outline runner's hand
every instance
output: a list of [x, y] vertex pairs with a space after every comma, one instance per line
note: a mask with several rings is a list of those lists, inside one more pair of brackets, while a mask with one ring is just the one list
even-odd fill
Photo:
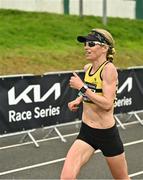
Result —
[[72, 101], [68, 103], [68, 107], [70, 110], [71, 111], [76, 112], [78, 110], [79, 106], [78, 106], [81, 102], [76, 99], [77, 100]]
[[70, 87], [75, 89], [80, 90], [84, 85], [83, 81], [82, 81], [78, 75], [74, 72], [73, 75], [75, 75], [71, 77], [70, 81], [69, 85], [70, 83]]

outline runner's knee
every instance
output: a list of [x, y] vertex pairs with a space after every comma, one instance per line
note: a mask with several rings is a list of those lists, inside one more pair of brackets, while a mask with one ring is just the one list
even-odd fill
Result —
[[112, 174], [115, 180], [116, 179], [126, 179], [126, 180], [130, 179], [128, 175], [128, 174], [127, 170], [123, 170], [122, 172], [114, 173]]
[[75, 172], [70, 168], [63, 168], [60, 179], [63, 180], [70, 180], [68, 179], [72, 180], [75, 180], [77, 175], [77, 172]]

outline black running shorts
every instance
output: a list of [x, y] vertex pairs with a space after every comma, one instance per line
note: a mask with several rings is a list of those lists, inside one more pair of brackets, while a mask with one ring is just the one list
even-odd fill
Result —
[[100, 149], [102, 152], [104, 156], [110, 157], [118, 155], [124, 152], [124, 149], [123, 144], [120, 137], [116, 123], [113, 127], [106, 129], [101, 129], [93, 128], [89, 126], [83, 122], [82, 122], [80, 131], [78, 137], [77, 135], [77, 139], [79, 139], [87, 143], [95, 149], [95, 150]]

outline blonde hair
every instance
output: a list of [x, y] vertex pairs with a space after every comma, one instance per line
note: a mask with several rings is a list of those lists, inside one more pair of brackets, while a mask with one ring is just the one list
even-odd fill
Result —
[[101, 29], [93, 29], [94, 32], [95, 30], [98, 34], [98, 32], [104, 36], [106, 38], [110, 45], [109, 46], [107, 53], [107, 60], [112, 62], [114, 58], [115, 50], [114, 45], [115, 47], [115, 42], [112, 36], [107, 30]]

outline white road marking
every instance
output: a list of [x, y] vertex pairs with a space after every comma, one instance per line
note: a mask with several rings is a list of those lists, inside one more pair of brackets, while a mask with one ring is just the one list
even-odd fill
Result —
[[143, 171], [140, 171], [129, 175], [129, 177], [132, 177], [137, 176], [143, 174]]
[[128, 146], [140, 143], [143, 143], [143, 139], [135, 141], [134, 141], [127, 143], [124, 144], [125, 147]]
[[[0, 146], [0, 150], [11, 148], [22, 146], [32, 144], [34, 143], [31, 141], [29, 142], [28, 142], [17, 144], [7, 146], [1, 147]], [[58, 136], [54, 136], [56, 137], [42, 139], [38, 140], [36, 140], [37, 143], [46, 142], [47, 141], [59, 139], [61, 138]], [[122, 124], [125, 126], [128, 126], [136, 124], [139, 124], [139, 121], [134, 121], [126, 123]], [[63, 135], [64, 138], [69, 137], [75, 136], [79, 133], [77, 132], [78, 133], [66, 134], [68, 135]], [[121, 127], [119, 125], [116, 126]]]
[[65, 158], [63, 158], [59, 159], [50, 161], [37, 164], [29, 166], [24, 167], [11, 170], [3, 172], [0, 172], [0, 176], [3, 175], [9, 174], [12, 173], [21, 171], [35, 168], [43, 166], [48, 165], [55, 163], [60, 162], [65, 160]]
[[[21, 168], [14, 169], [2, 172], [0, 172], [0, 176], [8, 174], [17, 172], [26, 170], [35, 168], [43, 166], [52, 164], [64, 161], [65, 159], [66, 158], [62, 158], [58, 159], [46, 162], [35, 164], [30, 166], [26, 166]], [[135, 141], [132, 142], [126, 143], [125, 142], [124, 146], [128, 146], [136, 144], [143, 143], [143, 139]], [[97, 151], [95, 152], [97, 153], [102, 152], [99, 150]], [[130, 174], [133, 175], [135, 174]]]

